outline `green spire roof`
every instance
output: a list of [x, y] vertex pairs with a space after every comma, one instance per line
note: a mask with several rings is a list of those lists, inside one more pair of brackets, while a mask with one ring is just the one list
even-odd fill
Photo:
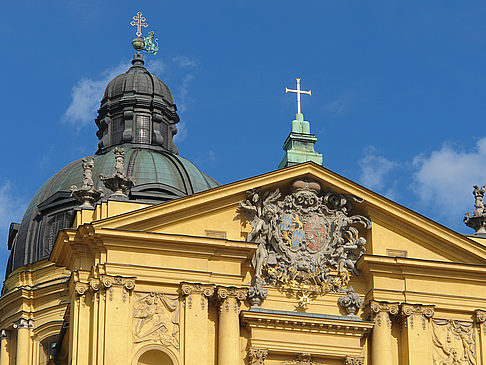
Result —
[[297, 113], [294, 120], [292, 122], [292, 130], [285, 142], [283, 148], [287, 152], [278, 167], [279, 169], [305, 162], [312, 161], [320, 165], [323, 163], [323, 155], [314, 151], [314, 145], [317, 140], [316, 136], [310, 133], [310, 123], [304, 120], [304, 117], [302, 113]]

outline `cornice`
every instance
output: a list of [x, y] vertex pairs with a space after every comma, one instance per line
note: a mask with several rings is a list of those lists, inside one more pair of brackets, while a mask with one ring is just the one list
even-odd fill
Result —
[[103, 253], [110, 249], [134, 250], [140, 250], [140, 242], [143, 242], [143, 249], [158, 252], [166, 252], [172, 254], [197, 256], [208, 259], [218, 257], [241, 261], [242, 262], [251, 258], [258, 245], [250, 242], [197, 236], [124, 230], [104, 228], [95, 228], [90, 224], [86, 224], [75, 230], [67, 230], [60, 233], [49, 260], [72, 270], [78, 267], [73, 267], [75, 258], [92, 256], [98, 253]]
[[285, 313], [281, 314], [276, 311], [271, 313], [255, 311], [242, 311], [241, 316], [242, 322], [246, 324], [249, 328], [262, 328], [283, 330], [303, 332], [338, 333], [345, 333], [349, 335], [361, 336], [369, 332], [373, 328], [374, 323], [369, 321], [355, 320], [346, 320], [344, 316], [342, 319], [300, 315], [293, 315]]

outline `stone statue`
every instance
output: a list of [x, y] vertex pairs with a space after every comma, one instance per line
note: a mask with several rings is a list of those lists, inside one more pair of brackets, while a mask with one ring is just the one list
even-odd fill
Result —
[[100, 175], [100, 178], [103, 182], [106, 188], [114, 192], [109, 198], [128, 199], [128, 194], [130, 189], [135, 185], [135, 181], [130, 177], [127, 176], [124, 171], [124, 162], [125, 152], [122, 148], [115, 147], [113, 151], [115, 156], [115, 171], [112, 176]]
[[484, 201], [483, 201], [486, 189], [486, 186], [479, 187], [478, 185], [474, 185], [473, 194], [475, 198], [475, 209], [472, 216], [470, 213], [466, 213], [464, 219], [464, 223], [475, 230], [475, 234], [486, 234], [486, 214], [484, 205]]
[[83, 178], [82, 187], [78, 189], [75, 185], [71, 186], [71, 196], [73, 197], [81, 203], [80, 208], [86, 208], [91, 209], [95, 206], [92, 205], [103, 196], [103, 191], [100, 189], [95, 189], [92, 175], [92, 171], [94, 167], [94, 159], [82, 158]]

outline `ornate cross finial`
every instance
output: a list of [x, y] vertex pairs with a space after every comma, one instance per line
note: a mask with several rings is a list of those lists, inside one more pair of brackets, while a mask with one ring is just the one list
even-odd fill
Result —
[[148, 27], [148, 25], [149, 24], [145, 23], [146, 19], [147, 18], [143, 17], [141, 12], [138, 12], [136, 16], [133, 17], [133, 20], [130, 24], [133, 26], [137, 26], [137, 30], [136, 35], [139, 37], [141, 37], [142, 33], [141, 27]]
[[301, 113], [301, 102], [300, 98], [301, 94], [304, 94], [311, 95], [311, 90], [307, 91], [302, 91], [300, 87], [300, 78], [296, 78], [297, 83], [297, 87], [296, 90], [286, 88], [286, 93], [290, 92], [298, 94], [297, 95], [297, 113]]

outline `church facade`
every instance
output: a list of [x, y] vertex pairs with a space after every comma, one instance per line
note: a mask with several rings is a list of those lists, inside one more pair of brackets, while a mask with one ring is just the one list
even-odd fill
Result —
[[466, 237], [322, 167], [322, 155], [314, 151], [315, 136], [310, 133], [310, 126], [299, 109], [284, 147], [286, 153], [278, 170], [222, 186], [178, 154], [173, 138], [179, 118], [169, 87], [146, 69], [141, 54], [143, 39], [138, 36], [131, 68], [108, 83], [96, 121], [99, 142], [97, 154], [71, 163], [45, 183], [32, 200], [21, 223], [10, 225], [8, 241], [10, 256], [0, 303], [0, 365], [74, 364], [181, 365], [199, 364], [228, 365], [248, 364], [365, 365], [477, 365], [486, 364], [486, 243], [482, 201], [484, 189], [475, 188], [476, 211], [465, 219], [477, 232]]

